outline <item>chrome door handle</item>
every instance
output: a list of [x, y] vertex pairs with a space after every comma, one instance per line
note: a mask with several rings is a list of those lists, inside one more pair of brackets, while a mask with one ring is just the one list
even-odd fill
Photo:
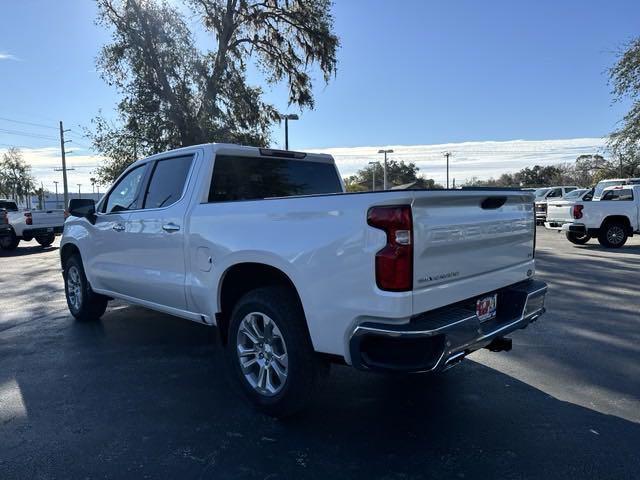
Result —
[[118, 231], [116, 232], [121, 232], [125, 230], [125, 226], [121, 224], [116, 224], [112, 226], [113, 230]]
[[180, 230], [180, 226], [177, 225], [173, 223], [169, 223], [162, 226], [163, 230], [167, 232], [175, 232]]

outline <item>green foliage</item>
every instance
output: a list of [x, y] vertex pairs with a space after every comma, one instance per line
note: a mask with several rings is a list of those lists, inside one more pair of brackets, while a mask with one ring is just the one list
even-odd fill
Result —
[[0, 197], [11, 198], [19, 202], [23, 200], [35, 191], [35, 181], [31, 173], [31, 167], [23, 160], [21, 151], [16, 148], [9, 148], [3, 155], [0, 161]]
[[[209, 142], [224, 142], [266, 146], [270, 143], [270, 127], [279, 117], [275, 107], [263, 101], [261, 88], [249, 85], [246, 76], [248, 61], [257, 65], [268, 84], [287, 83], [289, 104], [304, 108], [313, 108], [311, 68], [318, 67], [326, 83], [336, 73], [338, 40], [334, 33], [330, 0], [268, 0], [257, 2], [242, 0], [189, 0], [185, 7], [186, 13], [162, 0], [98, 0], [99, 23], [112, 30], [112, 42], [103, 47], [97, 63], [104, 80], [118, 89], [123, 97], [117, 106], [118, 118], [114, 123], [99, 115], [94, 121], [92, 131], [88, 132], [95, 147], [107, 160], [96, 172], [100, 183], [109, 183], [135, 159], [177, 147]], [[192, 17], [198, 19], [209, 36], [208, 41], [213, 48], [202, 51], [197, 47], [188, 23]]]
[[[418, 175], [419, 168], [412, 162], [397, 161], [392, 159], [387, 161], [387, 167], [388, 187], [390, 187], [417, 182], [410, 188], [444, 188], [431, 179], [427, 179]], [[384, 174], [382, 163], [377, 162], [374, 164], [370, 164], [359, 170], [356, 174], [346, 178], [344, 180], [347, 191], [353, 192], [362, 191], [368, 191], [372, 189], [375, 175], [375, 190], [382, 190]]]
[[609, 70], [609, 79], [612, 86], [612, 93], [616, 101], [627, 99], [631, 100], [632, 104], [628, 113], [624, 116], [621, 127], [610, 134], [609, 139], [609, 145], [615, 155], [623, 158], [623, 163], [629, 162], [628, 169], [633, 170], [629, 175], [636, 175], [640, 168], [637, 160], [640, 156], [640, 36], [629, 44], [626, 49], [620, 56], [617, 63]]

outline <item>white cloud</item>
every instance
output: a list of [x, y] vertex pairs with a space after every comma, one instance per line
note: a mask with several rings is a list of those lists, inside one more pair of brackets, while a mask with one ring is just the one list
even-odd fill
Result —
[[20, 61], [21, 59], [15, 55], [4, 52], [0, 52], [0, 61], [3, 60], [9, 60]]
[[311, 152], [326, 153], [333, 155], [343, 176], [351, 175], [371, 161], [383, 161], [383, 156], [377, 153], [379, 149], [393, 149], [394, 153], [388, 156], [393, 159], [415, 162], [420, 169], [421, 174], [440, 183], [446, 183], [446, 162], [443, 153], [451, 151], [450, 164], [450, 179], [455, 178], [458, 184], [469, 178], [476, 176], [481, 179], [495, 178], [504, 173], [512, 173], [528, 166], [564, 163], [572, 163], [580, 154], [599, 153], [605, 152], [606, 140], [602, 138], [578, 138], [573, 139], [529, 141], [525, 140], [467, 142], [430, 145], [387, 145], [364, 147], [341, 147], [307, 150]]
[[[54, 191], [55, 187], [54, 180], [61, 183], [58, 185], [59, 191], [62, 191], [62, 172], [54, 170], [62, 167], [61, 160], [60, 149], [55, 147], [46, 147], [42, 148], [21, 148], [20, 150], [26, 163], [31, 166], [32, 172], [38, 183], [42, 182], [46, 190]], [[83, 192], [91, 192], [92, 188], [89, 180], [93, 175], [92, 173], [102, 160], [99, 155], [87, 154], [78, 149], [73, 153], [66, 156], [66, 163], [68, 168], [73, 168], [73, 170], [69, 170], [67, 174], [69, 190], [77, 191], [77, 184], [82, 184], [81, 188]], [[0, 149], [0, 154], [4, 153], [5, 149]]]
[[[305, 150], [310, 152], [327, 153], [333, 155], [343, 176], [351, 175], [371, 161], [382, 161], [382, 155], [376, 153], [380, 149], [393, 149], [394, 153], [388, 158], [415, 162], [420, 169], [420, 173], [441, 183], [446, 183], [446, 164], [443, 153], [448, 151], [452, 153], [450, 161], [450, 178], [455, 179], [458, 184], [469, 178], [476, 176], [481, 179], [494, 178], [504, 173], [512, 173], [528, 166], [564, 163], [572, 163], [580, 154], [601, 153], [605, 152], [606, 140], [602, 138], [579, 138], [573, 139], [531, 141], [523, 140], [470, 142], [429, 145], [391, 145], [352, 147], [341, 147]], [[54, 190], [54, 180], [62, 182], [62, 174], [53, 169], [62, 167], [59, 148], [48, 147], [44, 148], [21, 149], [25, 158], [38, 182], [42, 181], [46, 189]], [[67, 166], [75, 169], [68, 172], [69, 189], [76, 191], [78, 183], [82, 184], [82, 191], [90, 192], [91, 188], [89, 179], [102, 159], [99, 155], [87, 154], [79, 150], [67, 157]], [[0, 154], [5, 150], [0, 149]]]

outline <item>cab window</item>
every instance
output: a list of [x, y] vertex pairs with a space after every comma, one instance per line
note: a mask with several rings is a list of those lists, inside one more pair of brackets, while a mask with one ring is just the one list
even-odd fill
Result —
[[620, 189], [618, 190], [612, 190], [605, 193], [602, 200], [619, 201], [629, 201], [633, 200], [633, 191], [630, 189]]
[[139, 208], [139, 191], [146, 169], [146, 165], [142, 165], [130, 171], [112, 188], [107, 197], [102, 212], [105, 213], [114, 213], [122, 211], [133, 210]]
[[562, 197], [562, 189], [560, 188], [554, 188], [547, 196], [547, 198], [557, 198]]
[[193, 155], [165, 159], [157, 161], [154, 167], [145, 196], [143, 207], [144, 209], [159, 208], [168, 206], [174, 203], [180, 199], [182, 195], [186, 181], [187, 176], [191, 166]]

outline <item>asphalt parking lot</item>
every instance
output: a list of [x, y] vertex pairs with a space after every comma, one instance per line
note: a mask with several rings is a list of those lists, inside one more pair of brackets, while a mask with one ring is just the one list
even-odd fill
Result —
[[255, 413], [229, 389], [208, 327], [114, 302], [100, 323], [78, 324], [67, 313], [56, 247], [43, 250], [34, 242], [24, 243], [13, 253], [0, 252], [0, 478], [231, 478], [366, 478], [639, 478], [640, 467], [640, 238], [634, 237], [622, 250], [604, 250], [594, 240], [584, 247], [572, 246], [561, 236], [538, 227], [538, 276], [549, 283], [548, 314], [527, 329], [513, 334], [514, 349], [507, 353], [477, 352], [459, 366], [439, 376], [394, 377], [362, 373], [337, 365], [311, 409], [298, 417], [281, 422]]

